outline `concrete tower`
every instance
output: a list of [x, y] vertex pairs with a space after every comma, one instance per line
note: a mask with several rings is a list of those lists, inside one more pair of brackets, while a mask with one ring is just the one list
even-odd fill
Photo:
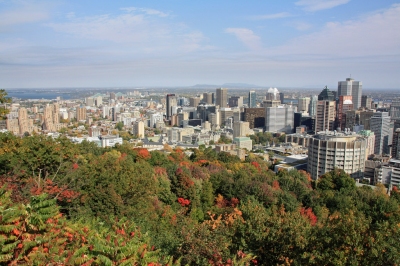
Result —
[[338, 96], [352, 96], [353, 106], [354, 104], [354, 109], [357, 109], [361, 107], [362, 87], [362, 82], [358, 81], [353, 81], [355, 80], [351, 78], [347, 78], [346, 81], [339, 81], [338, 84]]

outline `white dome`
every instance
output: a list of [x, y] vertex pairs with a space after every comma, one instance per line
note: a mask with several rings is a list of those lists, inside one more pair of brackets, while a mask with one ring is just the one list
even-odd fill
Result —
[[278, 89], [276, 88], [271, 88], [273, 87], [269, 88], [267, 92], [270, 93], [279, 93]]
[[353, 100], [348, 100], [350, 99], [346, 100], [342, 103], [345, 104], [353, 104], [352, 101]]

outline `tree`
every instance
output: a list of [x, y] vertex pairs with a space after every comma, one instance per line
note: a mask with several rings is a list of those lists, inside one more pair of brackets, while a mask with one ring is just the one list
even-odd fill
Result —
[[119, 122], [115, 125], [115, 129], [119, 130], [117, 131], [122, 131], [124, 127], [124, 126], [123, 122]]
[[2, 118], [7, 114], [9, 113], [9, 109], [6, 106], [7, 103], [11, 103], [11, 98], [8, 98], [7, 95], [8, 95], [6, 91], [3, 89], [1, 89], [0, 92], [0, 104], [4, 105], [0, 107], [0, 117]]

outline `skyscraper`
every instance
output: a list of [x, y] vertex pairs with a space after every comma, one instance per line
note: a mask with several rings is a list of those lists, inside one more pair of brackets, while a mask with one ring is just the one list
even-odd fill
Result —
[[311, 99], [308, 97], [302, 97], [304, 98], [299, 98], [298, 101], [298, 111], [301, 112], [308, 112]]
[[390, 127], [390, 117], [388, 113], [389, 112], [376, 112], [371, 118], [371, 131], [373, 131], [376, 137], [375, 140], [375, 154], [387, 154], [390, 152], [388, 147], [389, 143]]
[[177, 106], [177, 99], [175, 95], [176, 94], [167, 94], [166, 97], [166, 118], [169, 120], [172, 115], [172, 108], [173, 106]]
[[400, 98], [397, 98], [392, 101], [390, 109], [390, 115], [392, 120], [400, 120]]
[[256, 108], [257, 106], [256, 102], [257, 102], [256, 100], [257, 96], [255, 91], [249, 91], [248, 103], [248, 107], [251, 108]]
[[293, 133], [294, 121], [294, 114], [297, 108], [289, 105], [283, 105], [275, 107], [266, 107], [265, 124], [265, 131], [270, 132], [284, 132], [288, 134]]
[[316, 95], [312, 95], [310, 98], [309, 110], [308, 111], [310, 116], [314, 116], [316, 115], [316, 111], [317, 107], [318, 97]]
[[279, 92], [277, 88], [271, 88], [273, 87], [269, 88], [266, 94], [266, 100], [276, 100], [280, 101], [280, 96]]
[[220, 108], [228, 107], [227, 106], [228, 99], [227, 94], [227, 89], [225, 88], [217, 88], [216, 91], [216, 105], [219, 105]]
[[347, 78], [346, 81], [339, 81], [338, 84], [338, 96], [353, 96], [352, 101], [353, 101], [354, 109], [357, 109], [361, 107], [362, 87], [362, 82], [358, 81], [353, 81], [355, 80], [351, 78]]
[[400, 128], [396, 128], [394, 133], [392, 147], [392, 157], [396, 159], [400, 160]]
[[329, 89], [326, 85], [324, 88], [318, 96], [318, 100], [321, 101], [334, 101], [335, 99], [335, 97], [333, 93]]
[[322, 100], [317, 102], [317, 109], [315, 123], [315, 133], [327, 130], [333, 131], [334, 129], [335, 117], [335, 101]]
[[345, 129], [346, 125], [346, 112], [352, 110], [353, 110], [352, 96], [339, 96], [339, 100], [337, 106], [337, 114], [338, 126], [343, 130]]

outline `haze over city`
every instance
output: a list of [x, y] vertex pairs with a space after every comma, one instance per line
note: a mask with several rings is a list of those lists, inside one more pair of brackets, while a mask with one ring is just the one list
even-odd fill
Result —
[[335, 88], [338, 81], [350, 76], [363, 81], [364, 88], [398, 88], [400, 63], [400, 5], [398, 1], [325, 0], [267, 1], [204, 1], [198, 2], [170, 1], [16, 1], [5, 0], [0, 2], [0, 77], [2, 88], [35, 88], [137, 86], [190, 86], [201, 84], [245, 83], [268, 87], [322, 88], [326, 85]]

